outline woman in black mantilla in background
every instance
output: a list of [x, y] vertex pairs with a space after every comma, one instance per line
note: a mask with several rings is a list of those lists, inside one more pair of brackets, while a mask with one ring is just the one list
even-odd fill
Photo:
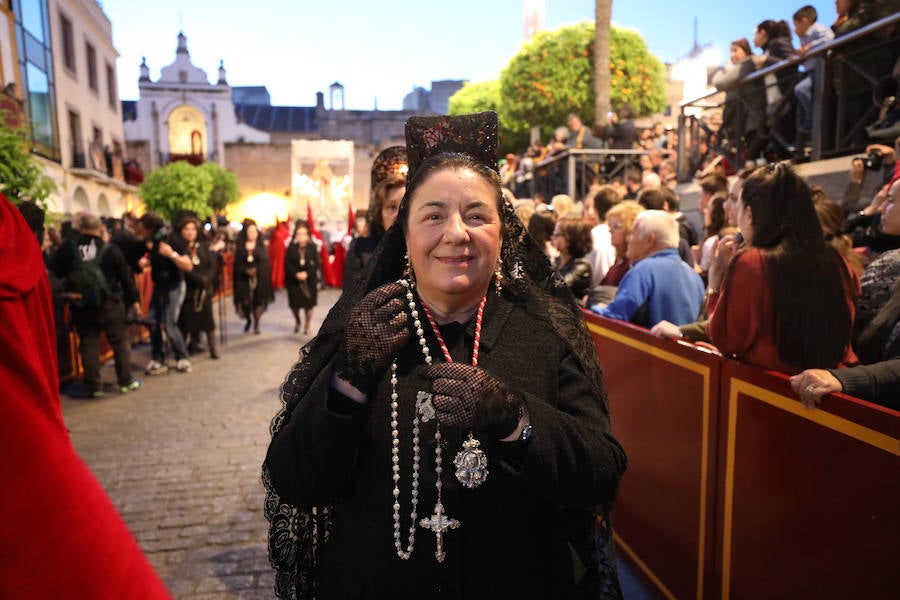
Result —
[[216, 347], [215, 324], [212, 307], [212, 297], [214, 293], [213, 281], [215, 280], [218, 267], [218, 253], [211, 251], [209, 243], [201, 239], [201, 223], [195, 216], [190, 215], [183, 218], [178, 226], [178, 230], [187, 247], [187, 254], [193, 265], [193, 270], [185, 272], [186, 294], [180, 313], [178, 324], [187, 342], [189, 353], [196, 353], [200, 332], [206, 332], [210, 358], [219, 359]]
[[317, 305], [317, 276], [320, 264], [318, 247], [311, 241], [308, 222], [299, 219], [295, 225], [293, 236], [286, 253], [284, 271], [285, 285], [287, 289], [289, 306], [293, 314], [295, 321], [294, 334], [300, 331], [301, 321], [299, 312], [302, 308], [305, 312], [305, 321], [303, 334], [308, 336], [314, 307]]
[[249, 331], [252, 322], [255, 334], [260, 334], [259, 323], [260, 319], [267, 306], [275, 299], [267, 251], [259, 235], [259, 228], [253, 219], [244, 219], [242, 229], [238, 235], [235, 250], [233, 270], [233, 291], [235, 305], [238, 315], [246, 320], [244, 331]]
[[411, 178], [395, 225], [387, 231], [362, 277], [341, 297], [282, 385], [284, 408], [272, 422], [273, 437], [263, 470], [271, 561], [276, 568], [276, 592], [280, 598], [454, 598], [468, 600], [504, 598], [620, 598], [607, 515], [627, 458], [611, 433], [605, 386], [592, 340], [573, 297], [503, 198], [496, 168], [496, 113], [453, 117], [413, 117], [406, 123]]
[[371, 171], [370, 201], [367, 215], [368, 235], [354, 239], [349, 246], [344, 269], [343, 288], [345, 292], [352, 287], [356, 279], [368, 263], [385, 232], [390, 228], [396, 219], [399, 207], [405, 190], [408, 166], [405, 146], [391, 146], [379, 153], [374, 162]]

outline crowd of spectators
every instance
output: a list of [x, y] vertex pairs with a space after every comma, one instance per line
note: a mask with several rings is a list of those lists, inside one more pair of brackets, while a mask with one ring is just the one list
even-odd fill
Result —
[[[820, 46], [847, 35], [890, 15], [898, 8], [891, 3], [874, 0], [836, 0], [834, 21], [830, 27], [819, 21], [821, 17], [812, 5], [802, 6], [793, 13], [791, 24], [783, 20], [765, 19], [753, 30], [752, 45], [761, 51], [755, 55], [747, 38], [738, 38], [731, 43], [729, 64], [712, 75], [711, 85], [725, 94], [721, 128], [704, 126], [702, 132], [709, 148], [718, 147], [739, 165], [763, 159], [769, 161], [791, 158], [801, 160], [809, 156], [813, 122], [815, 84], [818, 79], [825, 78], [824, 92], [838, 100], [831, 109], [842, 119], [826, 118], [824, 122], [833, 124], [846, 143], [857, 146], [867, 143], [867, 133], [873, 135], [879, 130], [888, 131], [897, 120], [895, 94], [873, 93], [873, 89], [896, 89], [898, 78], [896, 44], [891, 43], [891, 29], [879, 31], [866, 38], [837, 45], [827, 56], [830, 66], [825, 73], [821, 56], [803, 60]], [[747, 80], [749, 75], [781, 63], [785, 64], [763, 76]], [[797, 41], [795, 46], [792, 29]]]
[[[86, 397], [102, 397], [105, 393], [99, 373], [99, 335], [104, 333], [114, 355], [118, 391], [122, 393], [137, 391], [143, 383], [132, 375], [130, 353], [134, 337], [142, 337], [141, 328], [149, 330], [153, 358], [144, 370], [149, 376], [169, 372], [168, 356], [172, 356], [174, 370], [186, 373], [191, 371], [190, 355], [206, 349], [212, 359], [218, 358], [212, 300], [222, 278], [223, 255], [226, 250], [227, 228], [217, 229], [214, 223], [202, 223], [193, 213], [185, 212], [173, 219], [174, 228], [152, 211], [138, 218], [127, 211], [121, 218], [101, 218], [89, 213], [79, 213], [72, 219], [49, 225], [41, 231], [42, 249], [53, 292], [60, 372], [65, 375], [75, 371], [68, 358], [70, 326], [79, 334], [76, 339], [84, 371], [82, 394]], [[146, 315], [135, 280], [146, 269], [153, 283], [153, 293], [147, 302]], [[89, 272], [99, 266], [99, 274], [93, 280]]]
[[[817, 381], [824, 381], [822, 370], [832, 378], [832, 384], [806, 384], [797, 391], [801, 397], [834, 391], [833, 380], [851, 372], [849, 367], [879, 363], [872, 372], [850, 376], [854, 387], [845, 389], [863, 397], [897, 405], [886, 393], [898, 371], [895, 363], [880, 364], [900, 356], [900, 210], [894, 207], [900, 200], [898, 149], [884, 146], [884, 180], [871, 202], [860, 209], [859, 194], [868, 169], [861, 170], [853, 158], [846, 198], [832, 200], [821, 188], [809, 185], [786, 161], [747, 169], [730, 179], [715, 171], [698, 178], [704, 232], [695, 232], [680, 212], [679, 193], [652, 176], [632, 177], [629, 184], [593, 184], [582, 201], [558, 194], [548, 203], [512, 198], [518, 213], [580, 303], [598, 314], [649, 328], [655, 335], [703, 344], [727, 356], [800, 378], [815, 369]], [[866, 382], [874, 382], [875, 388], [861, 389]]]

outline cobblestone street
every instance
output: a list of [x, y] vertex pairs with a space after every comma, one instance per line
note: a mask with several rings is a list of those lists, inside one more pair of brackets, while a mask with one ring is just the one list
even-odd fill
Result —
[[[284, 290], [261, 319], [261, 336], [243, 332], [229, 298], [226, 328], [228, 341], [215, 362], [203, 354], [192, 357], [193, 371], [151, 377], [140, 375], [145, 385], [139, 392], [126, 395], [111, 393], [99, 400], [79, 400], [63, 397], [63, 413], [75, 447], [103, 485], [163, 580], [176, 598], [198, 600], [273, 599], [273, 574], [268, 563], [260, 470], [269, 440], [268, 425], [280, 406], [278, 391], [281, 381], [296, 358], [299, 346], [309, 338], [295, 333]], [[340, 292], [336, 290], [321, 291], [312, 328], [314, 332]], [[149, 343], [134, 348], [132, 360], [136, 377], [150, 359]], [[111, 362], [103, 367], [103, 382], [115, 381]]]

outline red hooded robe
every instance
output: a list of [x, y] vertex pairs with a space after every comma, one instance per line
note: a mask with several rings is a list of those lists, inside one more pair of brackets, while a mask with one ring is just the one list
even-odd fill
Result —
[[0, 494], [0, 513], [5, 521], [0, 531], [0, 598], [23, 600], [54, 598], [87, 599], [111, 598], [153, 600], [171, 598], [97, 480], [74, 451], [62, 417], [58, 383], [53, 313], [49, 285], [39, 244], [17, 209], [0, 193], [0, 480], [3, 490]]
[[270, 243], [268, 249], [271, 269], [271, 273], [273, 289], [280, 289], [284, 288], [285, 269], [284, 265], [286, 253], [286, 249], [290, 236], [290, 227], [289, 222], [285, 222], [277, 221], [273, 232], [270, 239]]

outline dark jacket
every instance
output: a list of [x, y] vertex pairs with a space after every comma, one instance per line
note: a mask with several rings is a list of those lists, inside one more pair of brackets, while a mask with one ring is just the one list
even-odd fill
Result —
[[143, 270], [139, 264], [140, 259], [148, 252], [145, 242], [137, 237], [129, 231], [124, 229], [120, 229], [111, 235], [110, 242], [118, 246], [131, 270], [135, 274], [141, 273]]
[[745, 84], [744, 79], [756, 69], [751, 56], [738, 63], [722, 69], [713, 74], [711, 84], [718, 89], [725, 91], [725, 106], [723, 110], [723, 126], [729, 139], [735, 142], [746, 133], [759, 129], [760, 125], [765, 114], [765, 93], [761, 80]]
[[170, 258], [162, 256], [159, 250], [160, 241], [164, 241], [170, 245], [175, 252], [182, 255], [187, 254], [187, 246], [179, 234], [159, 234], [153, 241], [150, 257], [151, 265], [151, 276], [155, 290], [162, 292], [170, 290], [178, 286], [184, 279], [184, 273]]
[[[139, 297], [132, 273], [120, 249], [114, 244], [109, 244], [101, 259], [99, 266], [105, 278], [110, 296], [113, 301], [123, 301], [127, 306], [139, 301]], [[62, 244], [51, 262], [53, 272], [63, 280], [79, 265], [79, 254], [85, 258], [95, 257], [104, 243], [100, 237], [84, 234], [76, 236], [71, 236]]]
[[[271, 269], [266, 248], [260, 239], [254, 247], [251, 260], [245, 247], [240, 245], [235, 249], [233, 269], [234, 301], [239, 314], [245, 316], [245, 309], [249, 306], [266, 306], [274, 300], [274, 290], [272, 284]], [[250, 277], [249, 269], [256, 269], [256, 277]], [[255, 288], [251, 285], [255, 283]]]
[[186, 248], [187, 255], [192, 258], [193, 269], [188, 272], [184, 272], [184, 278], [186, 282], [188, 292], [195, 290], [206, 290], [209, 295], [215, 290], [213, 284], [215, 279], [218, 266], [218, 253], [210, 251], [208, 244], [202, 242], [197, 245], [195, 255]]
[[633, 121], [629, 119], [625, 119], [613, 124], [606, 126], [606, 138], [608, 143], [608, 147], [612, 149], [633, 149], [637, 133], [636, 127]]
[[343, 284], [343, 290], [346, 291], [353, 285], [356, 279], [368, 263], [372, 256], [381, 238], [368, 236], [364, 237], [359, 237], [352, 240], [348, 249], [347, 256], [344, 267]]
[[586, 259], [584, 257], [571, 259], [564, 265], [557, 264], [558, 271], [563, 278], [566, 284], [571, 290], [579, 304], [584, 304], [580, 301], [589, 291], [592, 285], [592, 264]]
[[893, 235], [882, 232], [880, 224], [881, 214], [877, 213], [873, 215], [864, 215], [856, 214], [847, 220], [845, 231], [851, 238], [854, 247], [865, 247], [877, 253], [881, 253], [895, 249], [900, 248], [900, 235]]
[[900, 358], [899, 358], [868, 365], [864, 365], [848, 368], [828, 370], [842, 383], [844, 393], [900, 411]]

